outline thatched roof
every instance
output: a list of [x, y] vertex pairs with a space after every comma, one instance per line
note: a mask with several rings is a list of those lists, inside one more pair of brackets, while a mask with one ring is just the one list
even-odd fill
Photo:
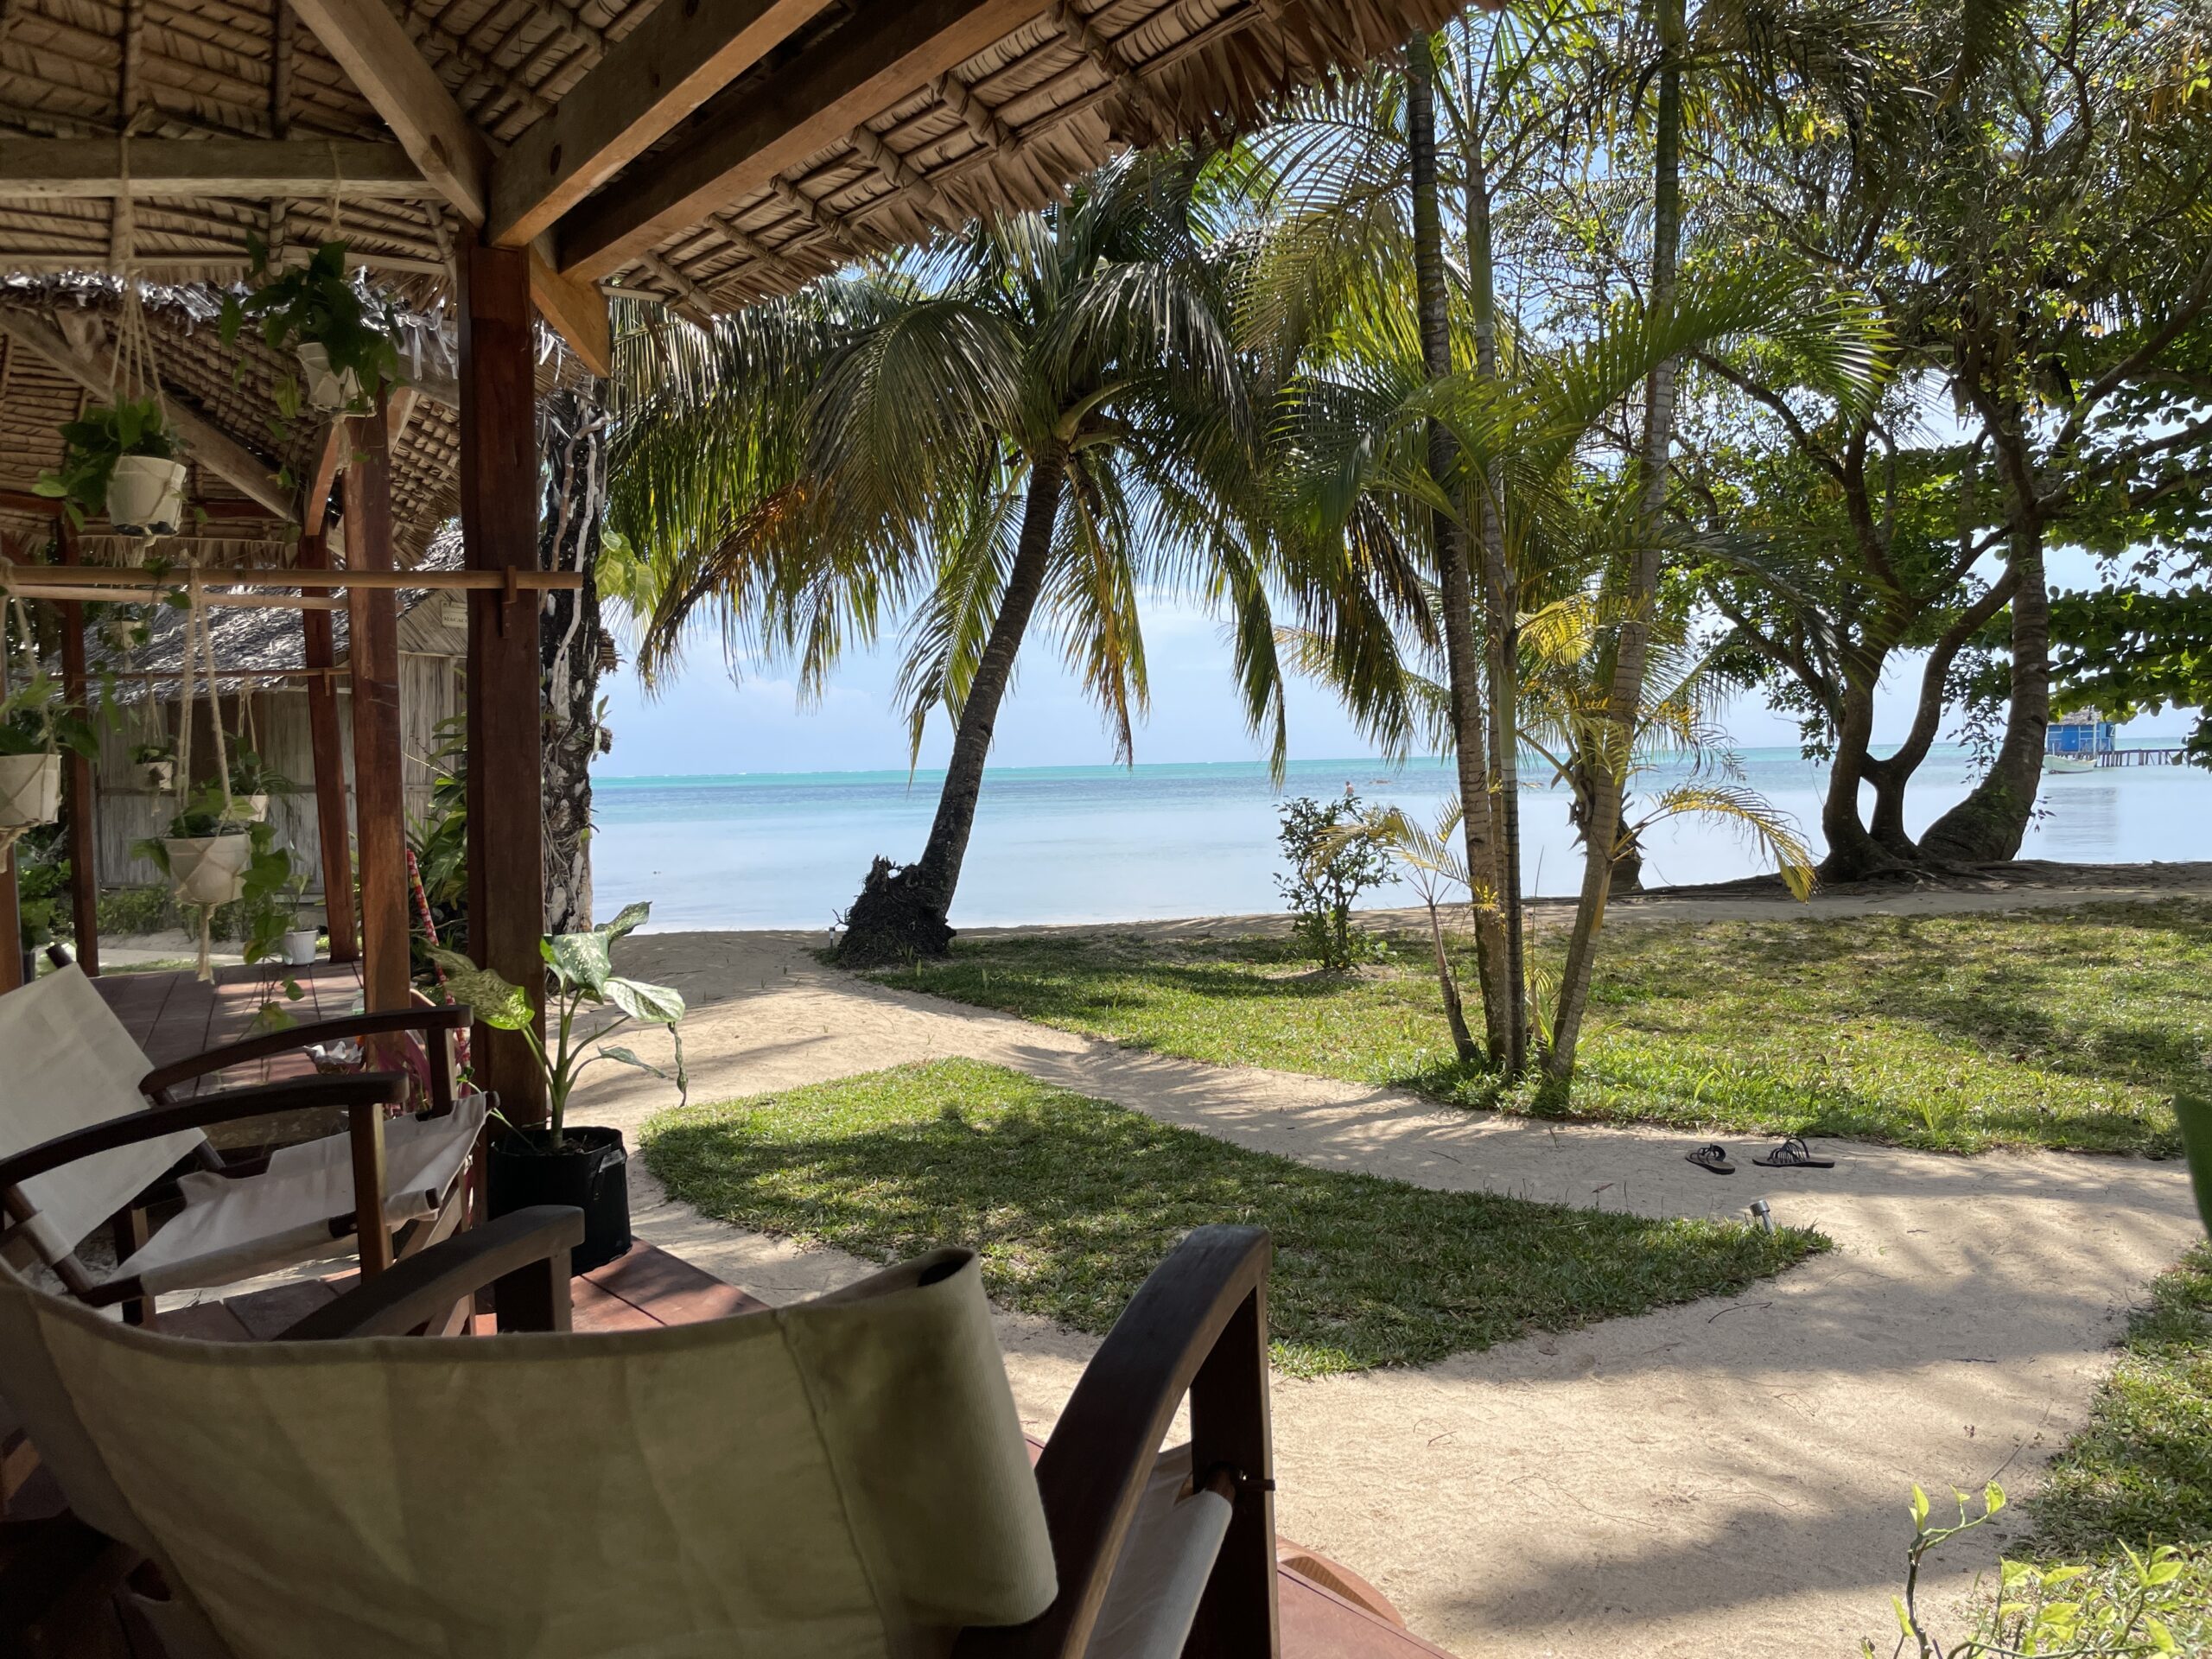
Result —
[[[938, 73], [904, 58], [869, 82], [861, 115], [849, 130], [602, 270], [562, 255], [561, 266], [683, 304], [732, 305], [791, 288], [866, 250], [910, 240], [995, 208], [1035, 207], [1122, 144], [1224, 130], [1249, 122], [1292, 88], [1382, 54], [1462, 9], [1446, 0], [1022, 0], [963, 14], [1006, 21], [995, 37]], [[8, 0], [0, 8], [0, 136], [288, 138], [299, 144], [391, 138], [393, 133], [314, 32], [278, 0]], [[409, 197], [334, 200], [308, 188], [292, 200], [0, 197], [0, 270], [108, 268], [127, 253], [149, 272], [174, 279], [235, 276], [251, 235], [283, 251], [341, 236], [378, 276], [424, 299], [449, 289], [452, 253], [471, 233], [435, 189]], [[395, 6], [409, 35], [469, 121], [495, 148], [511, 143], [554, 111], [625, 37], [654, 14], [656, 0], [404, 0]], [[774, 104], [796, 72], [862, 33], [895, 29], [915, 7], [906, 0], [832, 0], [787, 10], [805, 21], [582, 204], [618, 203], [734, 111]]]

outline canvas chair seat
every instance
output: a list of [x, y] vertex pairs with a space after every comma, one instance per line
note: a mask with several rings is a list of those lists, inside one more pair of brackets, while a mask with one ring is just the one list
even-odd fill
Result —
[[[145, 1294], [222, 1287], [257, 1274], [353, 1254], [356, 1206], [349, 1140], [344, 1133], [278, 1150], [259, 1173], [227, 1175], [204, 1131], [195, 1128], [86, 1156], [22, 1183], [29, 1213], [20, 1233], [50, 1267], [70, 1258], [80, 1242], [185, 1160], [196, 1157], [204, 1167], [179, 1179], [185, 1207], [117, 1268], [109, 1286], [136, 1278]], [[149, 1107], [142, 1087], [153, 1065], [79, 968], [72, 965], [0, 998], [0, 1066], [10, 1080], [0, 1099], [0, 1159], [64, 1135], [129, 1117]], [[485, 1097], [465, 1095], [443, 1116], [393, 1118], [385, 1126], [385, 1222], [393, 1228], [434, 1216], [454, 1193], [485, 1123]]]
[[[221, 1287], [264, 1273], [351, 1254], [355, 1215], [349, 1139], [341, 1134], [276, 1150], [264, 1173], [241, 1179], [199, 1170], [179, 1179], [185, 1207], [115, 1271], [119, 1277], [137, 1276], [149, 1293]], [[459, 1099], [453, 1112], [440, 1118], [401, 1117], [385, 1128], [387, 1164], [385, 1218], [391, 1229], [435, 1216], [466, 1166], [486, 1119], [483, 1096]]]
[[702, 1325], [622, 1332], [206, 1344], [124, 1326], [0, 1274], [0, 1384], [83, 1521], [153, 1558], [175, 1593], [156, 1618], [179, 1658], [290, 1659], [311, 1653], [371, 1659], [467, 1655], [470, 1659], [893, 1659], [943, 1650], [959, 1627], [1017, 1624], [1044, 1613], [1056, 1593], [1053, 1549], [973, 1255], [942, 1249], [813, 1302]]

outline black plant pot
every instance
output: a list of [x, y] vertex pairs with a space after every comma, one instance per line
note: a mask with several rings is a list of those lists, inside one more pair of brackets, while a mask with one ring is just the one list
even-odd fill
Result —
[[544, 1129], [511, 1131], [493, 1140], [486, 1168], [489, 1212], [495, 1218], [530, 1206], [550, 1205], [575, 1207], [585, 1212], [586, 1236], [571, 1255], [571, 1273], [587, 1273], [625, 1254], [632, 1244], [626, 1186], [626, 1151], [621, 1132], [609, 1128], [569, 1126], [558, 1148], [550, 1147], [550, 1133]]

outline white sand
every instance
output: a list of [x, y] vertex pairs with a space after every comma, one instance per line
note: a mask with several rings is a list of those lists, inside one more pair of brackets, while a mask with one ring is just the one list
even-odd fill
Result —
[[[1855, 1653], [1859, 1637], [1894, 1637], [1888, 1599], [1901, 1577], [1909, 1483], [2030, 1491], [2043, 1460], [2079, 1426], [2130, 1301], [2196, 1232], [2181, 1169], [2141, 1160], [2051, 1154], [1947, 1157], [1834, 1141], [1837, 1170], [1708, 1175], [1684, 1163], [1680, 1133], [1541, 1123], [1446, 1109], [1392, 1090], [1153, 1058], [1005, 1017], [861, 983], [812, 961], [818, 934], [647, 934], [625, 945], [624, 969], [685, 990], [694, 1099], [713, 1100], [953, 1054], [1001, 1063], [1155, 1116], [1325, 1166], [1358, 1167], [1421, 1183], [1686, 1216], [1733, 1211], [1765, 1195], [1780, 1222], [1813, 1224], [1836, 1241], [1834, 1253], [1732, 1298], [1511, 1344], [1428, 1366], [1274, 1385], [1281, 1529], [1377, 1582], [1417, 1630], [1470, 1659]], [[639, 1233], [772, 1301], [810, 1294], [866, 1270], [853, 1258], [741, 1231], [671, 1203], [632, 1162]], [[1047, 1430], [1093, 1342], [1039, 1319], [1001, 1319], [1025, 1420]], [[632, 1128], [669, 1098], [664, 1086], [630, 1075], [591, 1084], [580, 1116]], [[1980, 909], [2088, 897], [2014, 892], [1827, 899], [1821, 910]], [[1993, 1529], [1942, 1562], [1929, 1605], [1954, 1611], [1999, 1540]], [[1619, 915], [1802, 914], [1759, 899], [1645, 899]], [[2094, 896], [2154, 898], [2197, 883], [2152, 880]], [[1160, 934], [1229, 929], [1218, 921], [1148, 925]]]

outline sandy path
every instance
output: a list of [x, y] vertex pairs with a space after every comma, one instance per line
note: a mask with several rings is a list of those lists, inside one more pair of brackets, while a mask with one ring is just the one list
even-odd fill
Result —
[[[1997, 1472], [2017, 1491], [2079, 1422], [2127, 1302], [2193, 1236], [2183, 1179], [2176, 1166], [2048, 1154], [1953, 1158], [1845, 1144], [1835, 1171], [1708, 1176], [1681, 1161], [1680, 1134], [1539, 1123], [1451, 1111], [1388, 1090], [1157, 1058], [994, 1014], [860, 983], [812, 962], [810, 934], [646, 935], [630, 943], [625, 969], [686, 990], [695, 1098], [707, 1101], [956, 1053], [997, 1062], [1247, 1144], [1414, 1181], [1677, 1215], [1732, 1211], [1765, 1195], [1780, 1220], [1815, 1224], [1837, 1241], [1835, 1252], [1743, 1295], [1503, 1346], [1427, 1368], [1274, 1384], [1282, 1529], [1373, 1578], [1422, 1633], [1466, 1656], [1707, 1656], [1715, 1651], [1847, 1655], [1861, 1634], [1881, 1637], [1902, 1557], [1906, 1484], [1976, 1486]], [[772, 1300], [810, 1294], [862, 1270], [851, 1258], [739, 1231], [671, 1203], [633, 1163], [639, 1231]], [[1007, 1317], [1001, 1325], [1025, 1419], [1048, 1427], [1092, 1344], [1039, 1320]], [[588, 1117], [634, 1127], [666, 1094], [622, 1077], [591, 1088]], [[1961, 1551], [1936, 1583], [1937, 1605], [1957, 1599], [1994, 1548]]]

